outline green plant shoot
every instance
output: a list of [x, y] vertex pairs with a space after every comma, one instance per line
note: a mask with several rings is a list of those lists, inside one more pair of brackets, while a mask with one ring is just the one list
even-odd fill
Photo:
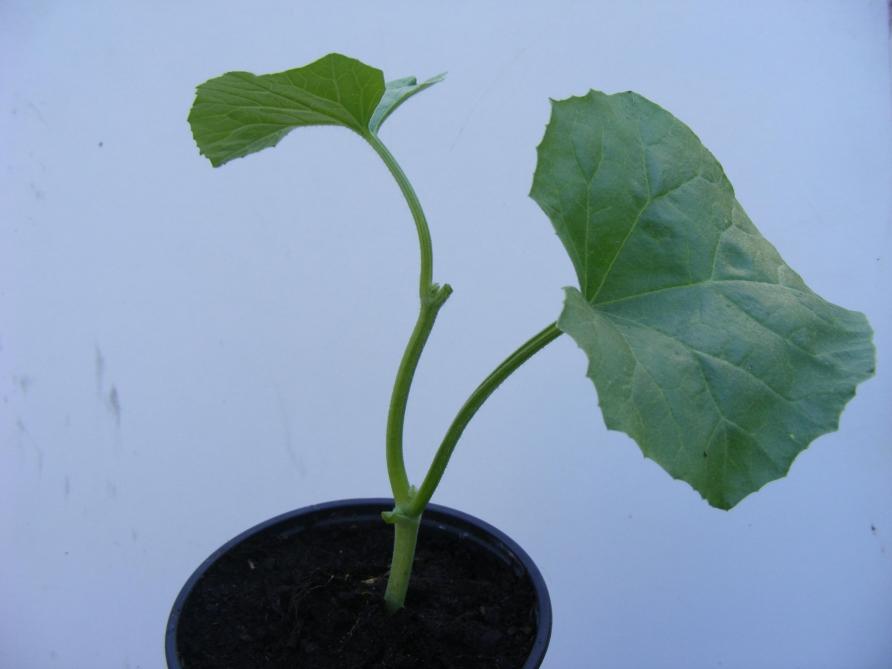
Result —
[[413, 76], [386, 82], [381, 71], [340, 54], [331, 54], [303, 67], [265, 76], [233, 71], [200, 84], [188, 119], [199, 150], [215, 167], [275, 145], [295, 127], [332, 124], [352, 130], [377, 153], [402, 192], [415, 223], [420, 252], [419, 313], [398, 368], [388, 411], [384, 450], [395, 507], [383, 517], [395, 527], [394, 552], [384, 601], [391, 612], [403, 607], [409, 583], [420, 521], [466, 425], [494, 390], [524, 362], [565, 332], [585, 353], [607, 427], [625, 432], [673, 477], [687, 482], [715, 507], [729, 509], [746, 496], [787, 473], [795, 457], [818, 436], [836, 429], [841, 411], [874, 368], [872, 333], [865, 316], [829, 303], [810, 290], [748, 219], [719, 163], [688, 127], [662, 108], [634, 93], [608, 95], [598, 92], [553, 102], [551, 117], [539, 147], [531, 195], [551, 221], [576, 270], [580, 286], [567, 289], [560, 318], [530, 338], [500, 364], [473, 391], [448, 428], [426, 475], [417, 488], [410, 483], [403, 456], [403, 425], [413, 377], [426, 342], [452, 287], [434, 283], [432, 243], [426, 216], [408, 178], [378, 135], [382, 125], [402, 103], [443, 79], [443, 75], [419, 83]]

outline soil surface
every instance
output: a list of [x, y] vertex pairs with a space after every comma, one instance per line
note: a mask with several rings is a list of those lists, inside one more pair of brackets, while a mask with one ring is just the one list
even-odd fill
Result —
[[471, 541], [460, 541], [422, 525], [406, 608], [391, 617], [384, 609], [383, 597], [392, 546], [392, 529], [381, 521], [337, 527], [313, 528], [288, 538], [261, 536], [241, 545], [214, 566], [197, 585], [183, 611], [178, 638], [183, 669], [521, 669], [536, 633], [533, 590], [530, 582]]

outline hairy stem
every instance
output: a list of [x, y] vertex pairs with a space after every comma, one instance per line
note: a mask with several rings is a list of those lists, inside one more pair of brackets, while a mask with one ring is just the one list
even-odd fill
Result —
[[562, 334], [554, 322], [523, 344], [497, 367], [474, 391], [459, 411], [448, 429], [436, 453], [426, 476], [421, 486], [413, 497], [406, 511], [409, 515], [422, 512], [430, 500], [443, 475], [457, 443], [467, 425], [486, 400], [504, 380], [532, 356]]

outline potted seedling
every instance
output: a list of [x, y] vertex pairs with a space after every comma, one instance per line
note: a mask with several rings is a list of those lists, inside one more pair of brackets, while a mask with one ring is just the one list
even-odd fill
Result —
[[403, 423], [413, 375], [434, 322], [453, 290], [433, 281], [431, 236], [413, 186], [379, 135], [382, 125], [402, 103], [443, 79], [441, 75], [420, 83], [412, 77], [385, 82], [381, 71], [342, 55], [331, 54], [303, 67], [264, 76], [234, 71], [200, 84], [188, 119], [200, 151], [215, 167], [273, 146], [296, 127], [331, 124], [352, 130], [376, 152], [394, 178], [412, 214], [420, 244], [419, 313], [397, 372], [387, 418], [385, 452], [392, 497], [385, 500], [348, 500], [295, 511], [252, 528], [212, 555], [192, 576], [177, 599], [168, 625], [167, 660], [171, 669], [287, 667], [438, 667], [530, 669], [540, 665], [550, 633], [550, 606], [542, 578], [526, 554], [506, 536], [472, 517], [429, 504], [464, 428], [493, 391], [529, 358], [566, 332], [584, 352], [607, 427], [624, 432], [673, 477], [687, 482], [712, 506], [727, 510], [768, 482], [784, 476], [797, 455], [817, 437], [837, 428], [840, 411], [875, 367], [871, 328], [864, 316], [829, 303], [811, 291], [748, 219], [719, 163], [685, 124], [635, 92], [607, 95], [596, 91], [552, 103], [551, 116], [541, 142], [530, 194], [551, 221], [576, 270], [579, 286], [566, 289], [560, 316], [510, 354], [472, 392], [445, 433], [428, 471], [417, 487], [410, 483], [403, 457]]

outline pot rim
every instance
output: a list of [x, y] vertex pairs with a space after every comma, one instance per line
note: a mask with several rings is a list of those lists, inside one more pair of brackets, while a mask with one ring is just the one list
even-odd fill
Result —
[[[537, 613], [537, 630], [528, 658], [521, 669], [537, 669], [541, 664], [550, 640], [552, 621], [552, 612], [549, 594], [542, 574], [529, 555], [513, 539], [497, 528], [474, 516], [452, 508], [436, 504], [428, 504], [421, 521], [423, 525], [434, 525], [444, 528], [451, 524], [461, 531], [463, 526], [470, 528], [478, 540], [486, 537], [491, 547], [514, 557], [530, 580], [536, 597]], [[197, 583], [214, 563], [235, 546], [260, 533], [299, 517], [327, 514], [334, 515], [339, 511], [351, 510], [360, 511], [364, 509], [375, 512], [392, 508], [394, 501], [390, 498], [352, 498], [311, 505], [283, 513], [261, 522], [242, 532], [225, 543], [204, 560], [183, 585], [176, 598], [167, 621], [165, 637], [165, 653], [168, 669], [182, 669], [177, 653], [177, 633], [180, 617], [186, 601]]]

